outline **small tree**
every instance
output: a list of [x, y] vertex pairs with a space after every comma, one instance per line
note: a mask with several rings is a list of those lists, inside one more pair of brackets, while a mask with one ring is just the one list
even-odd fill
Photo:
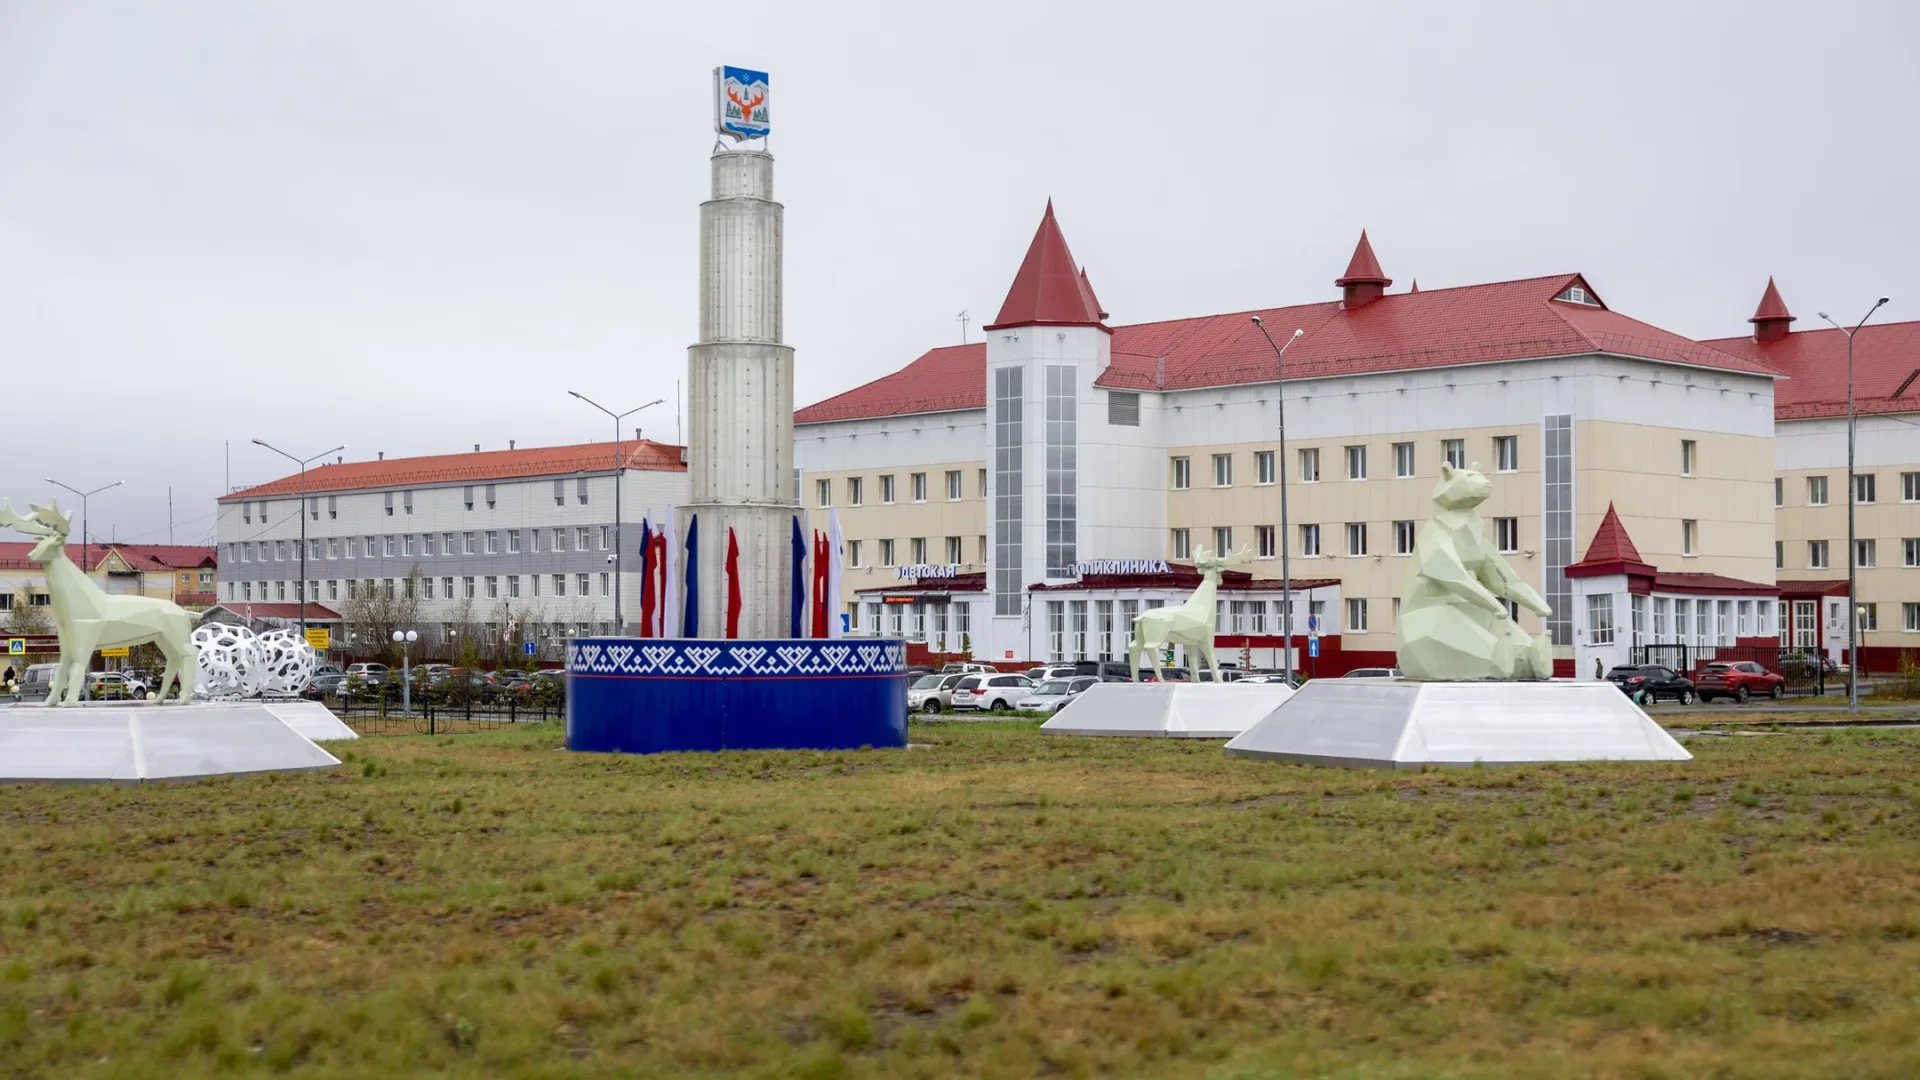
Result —
[[34, 606], [33, 599], [37, 588], [45, 588], [37, 583], [29, 583], [16, 587], [12, 594], [12, 605], [7, 624], [7, 630], [14, 635], [23, 636], [47, 634], [52, 628], [51, 605]]
[[397, 664], [400, 652], [391, 639], [394, 630], [417, 630], [422, 574], [416, 564], [402, 581], [395, 582], [391, 594], [384, 582], [363, 580], [357, 584], [349, 583], [350, 595], [342, 610], [344, 629], [348, 632], [354, 653], [378, 656], [382, 662]]
[[969, 660], [973, 659], [970, 637], [970, 634], [962, 632], [960, 640], [960, 652], [965, 658]]

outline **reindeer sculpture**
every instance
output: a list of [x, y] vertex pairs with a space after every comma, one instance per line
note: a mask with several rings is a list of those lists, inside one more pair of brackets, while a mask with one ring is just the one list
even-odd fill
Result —
[[1190, 655], [1197, 653], [1204, 661], [1217, 685], [1222, 679], [1214, 651], [1216, 612], [1215, 595], [1223, 568], [1252, 561], [1250, 548], [1218, 557], [1200, 547], [1194, 561], [1195, 568], [1203, 574], [1202, 583], [1185, 603], [1177, 607], [1164, 607], [1143, 612], [1134, 619], [1134, 637], [1129, 649], [1129, 661], [1133, 679], [1138, 682], [1142, 652], [1147, 654], [1156, 679], [1163, 677], [1158, 657], [1161, 650], [1175, 644], [1186, 645]]
[[190, 698], [196, 672], [196, 657], [190, 640], [194, 618], [172, 602], [149, 597], [107, 594], [67, 558], [64, 550], [72, 515], [62, 515], [55, 500], [43, 505], [33, 506], [30, 514], [22, 517], [5, 502], [0, 502], [0, 524], [38, 538], [27, 558], [45, 567], [60, 649], [60, 661], [47, 698], [48, 705], [77, 706], [84, 686], [89, 662], [94, 651], [154, 642], [168, 662], [159, 684], [161, 701], [177, 675], [179, 679], [178, 701], [185, 702]]

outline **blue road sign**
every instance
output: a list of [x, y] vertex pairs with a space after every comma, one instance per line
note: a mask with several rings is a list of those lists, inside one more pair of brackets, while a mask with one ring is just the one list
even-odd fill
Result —
[[1317, 658], [1319, 654], [1319, 638], [1309, 638], [1308, 647], [1308, 655], [1312, 658]]
[[1310, 614], [1307, 621], [1308, 629], [1310, 633], [1317, 633], [1320, 628], [1320, 622], [1317, 614]]
[[526, 656], [533, 656], [536, 652], [536, 643], [533, 641], [527, 641], [523, 643], [523, 651]]

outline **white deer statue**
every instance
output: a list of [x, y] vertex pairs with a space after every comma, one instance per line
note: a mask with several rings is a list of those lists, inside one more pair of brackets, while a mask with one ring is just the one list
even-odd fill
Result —
[[1202, 582], [1188, 600], [1180, 606], [1158, 608], [1143, 612], [1134, 618], [1134, 637], [1129, 649], [1129, 661], [1133, 680], [1139, 681], [1141, 656], [1145, 651], [1156, 679], [1163, 678], [1159, 658], [1161, 650], [1176, 644], [1186, 645], [1190, 657], [1197, 654], [1209, 669], [1216, 685], [1222, 681], [1214, 650], [1216, 615], [1215, 595], [1224, 567], [1250, 562], [1253, 556], [1248, 548], [1222, 556], [1210, 554], [1205, 547], [1198, 549], [1193, 565], [1203, 576]]
[[179, 678], [177, 701], [186, 702], [192, 693], [197, 660], [190, 640], [194, 618], [170, 601], [134, 595], [108, 595], [67, 558], [64, 550], [72, 515], [62, 513], [52, 499], [45, 506], [35, 505], [28, 516], [19, 515], [5, 502], [0, 502], [0, 525], [38, 538], [27, 558], [45, 567], [60, 649], [60, 661], [47, 698], [48, 705], [77, 706], [84, 687], [89, 663], [95, 650], [155, 643], [168, 664], [159, 682], [159, 700], [165, 700], [167, 689]]

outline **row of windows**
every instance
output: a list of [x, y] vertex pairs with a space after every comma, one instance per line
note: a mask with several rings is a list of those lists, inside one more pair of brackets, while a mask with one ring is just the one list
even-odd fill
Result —
[[[498, 530], [312, 538], [308, 539], [308, 560], [502, 554], [520, 554], [524, 541], [532, 552], [541, 552], [543, 542], [554, 552], [594, 550], [610, 551], [614, 544], [613, 525], [520, 530]], [[227, 559], [239, 563], [299, 560], [300, 551], [298, 539], [228, 542]]]
[[[1518, 472], [1517, 436], [1493, 436], [1492, 443], [1495, 472]], [[1297, 483], [1318, 483], [1321, 479], [1320, 448], [1304, 448], [1297, 451]], [[1395, 478], [1410, 478], [1416, 475], [1417, 464], [1416, 443], [1397, 442], [1392, 445]], [[1368, 478], [1368, 446], [1354, 445], [1342, 448], [1346, 479], [1361, 480]], [[1236, 455], [1230, 452], [1211, 455], [1212, 483], [1215, 488], [1232, 487], [1234, 483]], [[1276, 458], [1274, 450], [1253, 452], [1256, 485], [1270, 485], [1276, 482]], [[1439, 444], [1442, 459], [1457, 469], [1468, 465], [1466, 439], [1445, 439]], [[1178, 491], [1192, 488], [1191, 458], [1184, 456], [1171, 457], [1172, 487]]]
[[[1829, 506], [1829, 477], [1825, 475], [1805, 476], [1806, 506]], [[1856, 473], [1854, 475], [1854, 504], [1874, 504], [1877, 500], [1877, 473]], [[1920, 502], [1920, 472], [1902, 472], [1901, 477], [1901, 502]], [[1776, 477], [1774, 481], [1774, 506], [1785, 506], [1785, 477]]]
[[[1504, 554], [1514, 554], [1520, 551], [1518, 519], [1513, 517], [1497, 517], [1490, 520], [1496, 551]], [[1371, 555], [1369, 522], [1350, 522], [1344, 524], [1345, 548], [1343, 554], [1352, 557]], [[1390, 522], [1392, 553], [1399, 556], [1411, 555], [1415, 549], [1417, 523], [1410, 519]], [[1322, 526], [1318, 524], [1297, 525], [1297, 544], [1290, 554], [1306, 557], [1322, 556]], [[1272, 525], [1252, 526], [1254, 553], [1259, 558], [1277, 557], [1277, 527]], [[1171, 546], [1173, 559], [1193, 558], [1192, 532], [1188, 527], [1171, 529]], [[1235, 527], [1214, 527], [1211, 533], [1212, 551], [1219, 553], [1234, 551], [1236, 531]]]
[[[1162, 607], [1164, 600], [1147, 599], [1047, 601], [1046, 614], [1048, 660], [1054, 662], [1124, 659], [1132, 642], [1134, 618], [1142, 611]], [[1238, 636], [1271, 636], [1285, 633], [1284, 601], [1253, 600], [1216, 601], [1216, 633]], [[1347, 620], [1344, 633], [1368, 633], [1369, 603], [1364, 597], [1345, 601]], [[1313, 617], [1325, 619], [1325, 600], [1311, 600], [1308, 607]], [[1300, 600], [1294, 600], [1293, 623], [1296, 636], [1305, 625], [1300, 614]], [[899, 624], [895, 614], [896, 633]]]
[[[301, 581], [288, 581], [260, 582], [257, 597], [254, 582], [227, 582], [228, 601], [309, 602], [348, 600], [382, 594], [391, 599], [399, 595], [415, 599], [418, 581], [417, 598], [427, 600], [487, 599], [492, 600], [542, 596], [544, 582], [552, 597], [568, 597], [570, 583], [574, 596], [612, 596], [612, 576], [611, 572], [540, 575], [493, 575], [485, 576], [364, 579], [334, 579], [307, 581], [304, 593]], [[598, 593], [593, 592], [597, 577]]]
[[[1806, 544], [1808, 569], [1830, 569], [1830, 540], [1808, 540]], [[1856, 539], [1854, 543], [1854, 567], [1859, 568], [1873, 568], [1877, 566], [1877, 542], [1873, 539]], [[1920, 538], [1903, 538], [1901, 542], [1902, 550], [1902, 566], [1908, 568], [1920, 568]], [[1775, 569], [1785, 569], [1785, 541], [1775, 541]]]
[[[846, 506], [865, 506], [866, 493], [865, 476], [849, 476], [842, 479]], [[908, 475], [908, 489], [910, 501], [923, 504], [929, 500], [928, 473], [915, 472]], [[897, 501], [897, 474], [883, 474], [876, 477], [880, 505], [894, 505]], [[963, 499], [963, 470], [947, 470], [944, 474], [944, 492], [946, 501], [957, 502]], [[833, 506], [833, 482], [829, 477], [815, 480], [816, 506], [823, 508]], [[987, 483], [986, 469], [979, 469], [977, 477], [977, 498], [985, 498]]]
[[[1646, 644], [1689, 644], [1699, 646], [1733, 646], [1736, 638], [1773, 637], [1773, 602], [1765, 600], [1712, 600], [1634, 595], [1630, 597], [1630, 644], [1636, 647]], [[1610, 645], [1616, 643], [1617, 625], [1612, 594], [1595, 594], [1587, 597], [1587, 632], [1589, 645]], [[1652, 615], [1651, 638], [1647, 636], [1649, 607]]]
[[[865, 560], [870, 552], [877, 554], [877, 565], [883, 567], [902, 565], [920, 565], [928, 563], [928, 538], [909, 538], [906, 542], [906, 560], [897, 559], [900, 549], [895, 539], [880, 539], [872, 541], [873, 547], [868, 549], [867, 542], [859, 540], [846, 540], [846, 566], [856, 568], [870, 565]], [[963, 537], [947, 535], [944, 539], [942, 565], [958, 565], [964, 563]], [[978, 535], [976, 548], [978, 565], [985, 566], [988, 556], [988, 538]]]
[[[486, 508], [492, 510], [497, 508], [496, 484], [468, 485], [463, 488], [463, 504], [466, 511], [474, 511], [476, 503], [476, 491], [482, 491]], [[395, 516], [397, 495], [402, 514], [411, 515], [414, 511], [414, 490], [383, 492], [385, 516]], [[242, 501], [243, 523], [252, 524], [256, 515], [262, 525], [268, 523], [268, 501]], [[578, 505], [589, 505], [588, 477], [575, 478], [575, 498]], [[552, 483], [552, 497], [555, 506], [566, 505], [566, 479], [555, 479]], [[320, 521], [321, 496], [308, 496], [306, 501], [310, 520]], [[338, 495], [329, 495], [325, 497], [327, 518], [338, 518]]]
[[847, 603], [846, 607], [852, 632], [895, 637], [927, 642], [941, 651], [958, 650], [962, 637], [971, 635], [971, 603], [955, 602], [914, 602], [909, 604]]

